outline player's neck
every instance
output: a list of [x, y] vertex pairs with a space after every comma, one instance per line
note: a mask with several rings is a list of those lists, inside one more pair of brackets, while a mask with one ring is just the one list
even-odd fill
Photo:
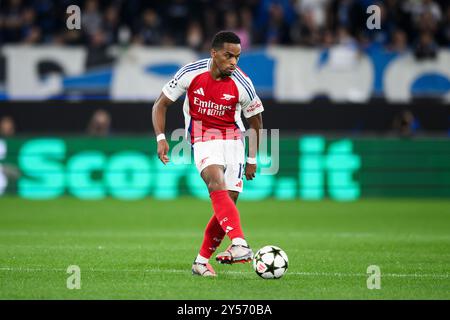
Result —
[[218, 81], [224, 79], [226, 76], [222, 74], [218, 68], [216, 67], [214, 63], [212, 63], [210, 71], [210, 73], [213, 79]]

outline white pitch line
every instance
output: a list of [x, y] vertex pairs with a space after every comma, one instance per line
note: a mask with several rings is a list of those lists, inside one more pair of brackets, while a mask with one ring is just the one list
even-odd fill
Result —
[[[90, 272], [120, 272], [124, 273], [131, 272], [154, 273], [184, 273], [189, 274], [191, 270], [187, 269], [141, 269], [143, 270], [135, 269], [81, 269]], [[367, 277], [369, 274], [361, 273], [338, 273], [316, 272], [290, 272], [288, 271], [286, 275], [307, 276], [339, 277]], [[381, 274], [381, 277], [406, 278], [424, 278], [445, 279], [450, 277], [450, 274], [421, 274], [419, 273], [409, 274], [387, 273], [385, 274]], [[0, 267], [0, 271], [23, 272], [66, 272], [66, 269], [58, 268], [24, 268], [4, 267]], [[251, 272], [223, 271], [224, 274], [240, 275], [247, 274], [251, 274]]]
[[[172, 231], [142, 231], [138, 230], [130, 231], [101, 231], [97, 230], [93, 231], [53, 231], [49, 232], [41, 231], [13, 230], [0, 230], [0, 236], [22, 236], [26, 237], [33, 236], [58, 237], [62, 236], [83, 238], [100, 237], [118, 237], [131, 238], [140, 237], [144, 238], [161, 237], [196, 237], [201, 234], [201, 230], [197, 231], [184, 231], [175, 229]], [[322, 232], [298, 231], [278, 232], [270, 231], [275, 234], [281, 233], [285, 236], [292, 237], [319, 237], [320, 239], [332, 237], [343, 238], [382, 238], [387, 234], [382, 234], [362, 232]], [[391, 237], [395, 240], [410, 241], [408, 240], [423, 241], [450, 241], [450, 236], [446, 234], [433, 234], [427, 235], [388, 233], [387, 235]]]

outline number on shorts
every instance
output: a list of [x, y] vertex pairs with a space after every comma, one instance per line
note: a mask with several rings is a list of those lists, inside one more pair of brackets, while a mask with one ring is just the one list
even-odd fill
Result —
[[244, 165], [240, 163], [239, 166], [239, 168], [238, 179], [242, 179], [243, 177], [244, 169]]

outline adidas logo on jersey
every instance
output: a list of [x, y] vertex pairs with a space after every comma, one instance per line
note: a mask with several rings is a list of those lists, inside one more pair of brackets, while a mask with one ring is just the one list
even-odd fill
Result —
[[204, 92], [202, 87], [201, 87], [195, 91], [193, 92], [196, 94], [198, 94], [204, 96]]

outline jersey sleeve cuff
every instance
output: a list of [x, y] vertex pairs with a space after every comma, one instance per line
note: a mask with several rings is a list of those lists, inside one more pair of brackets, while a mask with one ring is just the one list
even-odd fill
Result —
[[263, 112], [264, 110], [264, 108], [262, 106], [258, 108], [249, 112], [243, 111], [244, 116], [245, 118], [249, 118], [253, 116]]
[[166, 97], [170, 99], [173, 103], [174, 102], [176, 101], [178, 97], [177, 97], [170, 93], [168, 91], [164, 86], [162, 90], [162, 91]]

